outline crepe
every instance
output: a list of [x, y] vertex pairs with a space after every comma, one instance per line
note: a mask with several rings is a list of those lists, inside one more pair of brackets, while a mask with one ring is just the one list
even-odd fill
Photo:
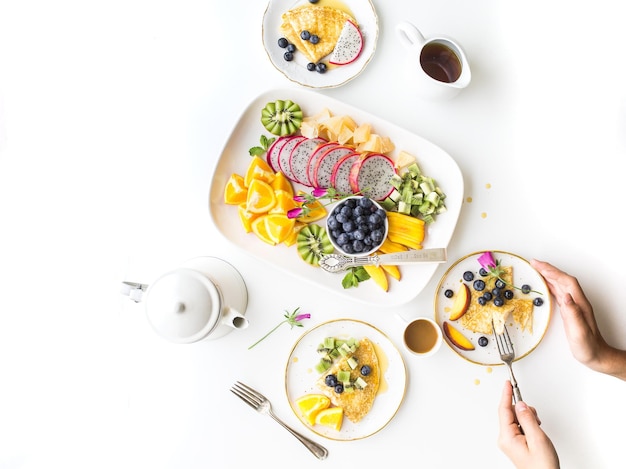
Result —
[[[459, 319], [459, 323], [465, 328], [471, 331], [486, 334], [492, 334], [493, 330], [492, 325], [492, 319], [496, 327], [498, 333], [502, 332], [505, 323], [509, 316], [513, 317], [513, 321], [519, 325], [523, 331], [527, 330], [532, 334], [533, 316], [533, 304], [531, 299], [514, 298], [506, 301], [504, 306], [495, 306], [491, 301], [484, 305], [478, 304], [478, 298], [483, 295], [483, 291], [492, 291], [495, 287], [496, 278], [490, 276], [485, 278], [485, 289], [479, 292], [470, 287], [471, 295], [470, 306], [465, 314]], [[505, 266], [500, 269], [504, 272], [501, 276], [502, 280], [509, 284], [513, 284], [513, 268], [510, 266]]]
[[[282, 15], [283, 22], [280, 28], [281, 34], [313, 63], [317, 63], [324, 57], [332, 52], [347, 20], [355, 22], [352, 16], [341, 10], [332, 7], [311, 5], [299, 7], [289, 10]], [[308, 40], [303, 40], [300, 36], [301, 31], [307, 31], [312, 35], [319, 36], [319, 42], [314, 44]]]
[[[317, 384], [320, 389], [331, 401], [334, 406], [343, 408], [344, 416], [352, 422], [356, 423], [363, 419], [369, 412], [373, 406], [376, 395], [378, 391], [380, 380], [380, 369], [378, 360], [373, 343], [368, 338], [363, 338], [359, 343], [355, 352], [349, 356], [343, 357], [334, 364], [330, 369], [326, 371], [318, 381]], [[333, 388], [325, 384], [325, 377], [330, 374], [334, 374], [336, 376], [339, 371], [350, 371], [350, 379], [352, 383], [359, 377], [368, 384], [362, 389], [355, 388], [352, 392], [346, 392], [338, 393]], [[365, 376], [361, 376], [360, 369], [364, 365], [369, 365], [371, 371], [369, 375]], [[354, 370], [349, 366], [348, 361], [351, 355], [356, 358], [358, 365]]]

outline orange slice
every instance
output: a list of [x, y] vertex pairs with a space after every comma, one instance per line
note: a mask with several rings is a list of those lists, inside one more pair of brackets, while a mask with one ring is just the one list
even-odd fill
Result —
[[251, 228], [253, 233], [260, 239], [266, 243], [271, 245], [275, 245], [276, 243], [270, 236], [267, 230], [266, 218], [270, 215], [262, 215], [254, 219], [251, 223]]
[[305, 216], [304, 215], [297, 218], [297, 220], [305, 223], [309, 223], [317, 221], [327, 216], [327, 210], [319, 200], [316, 200], [306, 205], [309, 209], [309, 213]]
[[269, 238], [277, 244], [282, 243], [291, 233], [295, 224], [295, 219], [291, 219], [283, 214], [270, 214], [264, 217], [267, 231]]
[[253, 180], [258, 179], [268, 183], [272, 183], [275, 178], [275, 174], [269, 165], [265, 160], [258, 156], [254, 156], [251, 161], [246, 172], [244, 180], [246, 187], [250, 187]]
[[339, 407], [329, 407], [331, 408], [324, 409], [318, 412], [315, 418], [315, 423], [329, 427], [337, 431], [341, 429], [343, 418], [343, 408]]
[[248, 190], [243, 177], [241, 175], [233, 173], [230, 177], [225, 187], [224, 194], [224, 200], [226, 204], [237, 205], [241, 203], [246, 201], [247, 195]]
[[252, 222], [261, 215], [255, 213], [249, 212], [247, 209], [246, 203], [238, 204], [238, 213], [242, 224], [247, 234], [252, 231]]
[[295, 244], [297, 240], [297, 236], [300, 230], [305, 226], [306, 226], [306, 223], [303, 223], [296, 220], [296, 221], [293, 228], [291, 232], [284, 241], [285, 246], [291, 246]]
[[270, 185], [270, 184], [259, 179], [253, 179], [249, 186], [246, 200], [247, 208], [249, 212], [260, 214], [261, 213], [265, 213], [272, 209], [276, 203], [276, 197], [274, 191]]
[[315, 424], [316, 417], [321, 410], [326, 409], [330, 406], [330, 400], [327, 396], [320, 394], [306, 394], [295, 400], [295, 403], [304, 419], [311, 425]]
[[282, 214], [286, 215], [290, 210], [298, 207], [297, 203], [293, 199], [293, 195], [286, 191], [281, 189], [277, 189], [279, 190], [275, 190], [276, 202], [275, 206], [268, 212]]
[[289, 193], [292, 198], [294, 193], [292, 184], [282, 172], [275, 173], [275, 177], [271, 184], [274, 190], [277, 191], [281, 190]]

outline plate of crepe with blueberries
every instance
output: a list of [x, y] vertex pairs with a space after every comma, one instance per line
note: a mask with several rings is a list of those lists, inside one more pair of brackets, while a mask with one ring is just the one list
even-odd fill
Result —
[[267, 54], [274, 67], [290, 80], [303, 86], [314, 88], [331, 88], [341, 86], [356, 77], [363, 71], [374, 55], [378, 38], [378, 18], [371, 0], [345, 0], [341, 2], [326, 0], [311, 1], [307, 0], [270, 0], [263, 17], [262, 32], [263, 43]]
[[332, 440], [347, 441], [366, 438], [382, 430], [396, 414], [404, 398], [407, 384], [407, 373], [404, 361], [399, 351], [387, 336], [373, 325], [357, 320], [340, 319], [322, 323], [303, 334], [293, 347], [286, 366], [285, 383], [287, 398], [294, 413], [306, 427], [318, 435]]
[[515, 254], [502, 251], [480, 251], [464, 256], [451, 265], [440, 281], [435, 292], [435, 319], [442, 329], [445, 341], [451, 349], [464, 359], [477, 364], [489, 366], [502, 364], [493, 332], [502, 332], [505, 326], [512, 340], [517, 361], [534, 351], [544, 337], [552, 313], [552, 299], [548, 288], [543, 278], [530, 264], [527, 260]]

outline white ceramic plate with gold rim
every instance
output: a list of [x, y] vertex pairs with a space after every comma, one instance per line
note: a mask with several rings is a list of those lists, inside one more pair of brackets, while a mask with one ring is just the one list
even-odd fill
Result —
[[[385, 334], [375, 327], [365, 322], [348, 319], [339, 319], [320, 324], [303, 334], [293, 347], [286, 366], [285, 379], [286, 394], [293, 411], [306, 426], [319, 435], [334, 440], [356, 440], [368, 437], [383, 429], [397, 413], [404, 399], [407, 383], [407, 370], [402, 356], [397, 348]], [[367, 337], [374, 345], [380, 365], [381, 377], [379, 390], [371, 410], [359, 423], [353, 423], [344, 417], [341, 429], [337, 431], [321, 425], [311, 426], [301, 418], [295, 400], [308, 393], [321, 393], [315, 383], [321, 375], [314, 369], [321, 357], [317, 350], [326, 337], [345, 339], [353, 338], [359, 340]]]
[[326, 5], [342, 9], [355, 18], [363, 37], [363, 48], [358, 58], [352, 63], [340, 66], [329, 65], [327, 58], [321, 61], [328, 64], [328, 70], [324, 74], [306, 69], [308, 61], [302, 53], [295, 52], [293, 61], [286, 61], [284, 57], [285, 49], [278, 46], [278, 40], [281, 36], [280, 27], [282, 23], [282, 15], [290, 9], [311, 4], [306, 0], [270, 0], [263, 18], [262, 39], [267, 54], [274, 67], [290, 80], [303, 86], [314, 88], [332, 88], [345, 84], [357, 76], [363, 71], [374, 55], [378, 38], [378, 19], [374, 6], [370, 0], [319, 0], [316, 5], [321, 6]]
[[[445, 297], [445, 291], [450, 289], [456, 293], [463, 279], [464, 272], [469, 271], [473, 272], [476, 280], [482, 278], [479, 273], [480, 266], [478, 259], [485, 251], [473, 253], [461, 258], [451, 265], [440, 281], [435, 292], [435, 319], [442, 328], [445, 320], [463, 333], [474, 345], [476, 349], [468, 351], [462, 350], [452, 344], [444, 333], [444, 340], [459, 356], [477, 364], [489, 366], [502, 364], [495, 341], [492, 335], [473, 332], [462, 327], [459, 321], [449, 321], [450, 311], [455, 297], [449, 298]], [[516, 354], [516, 361], [533, 352], [543, 338], [549, 324], [552, 310], [552, 300], [547, 286], [541, 275], [530, 265], [528, 261], [515, 254], [501, 251], [492, 251], [495, 260], [500, 260], [502, 266], [513, 266], [514, 286], [519, 287], [526, 284], [539, 293], [524, 294], [515, 290], [515, 297], [532, 299], [540, 297], [543, 301], [543, 305], [533, 307], [533, 332], [523, 331], [510, 317], [506, 323], [507, 329], [512, 340]], [[478, 343], [478, 339], [484, 335], [488, 340], [488, 345], [482, 348]], [[472, 282], [465, 282], [472, 290]]]
[[[249, 254], [306, 282], [358, 302], [388, 308], [408, 303], [416, 297], [430, 281], [439, 264], [429, 263], [400, 266], [402, 277], [400, 281], [391, 278], [387, 293], [370, 279], [355, 288], [343, 289], [341, 281], [345, 274], [332, 274], [306, 263], [299, 257], [296, 247], [282, 245], [272, 246], [260, 240], [252, 233], [246, 233], [239, 218], [238, 206], [224, 204], [224, 188], [232, 173], [244, 174], [250, 163], [249, 148], [258, 145], [260, 135], [271, 136], [260, 122], [261, 111], [266, 103], [278, 99], [290, 99], [300, 105], [305, 115], [314, 115], [327, 107], [334, 115], [347, 115], [353, 118], [357, 124], [370, 123], [373, 132], [390, 137], [396, 148], [390, 155], [393, 159], [401, 149], [417, 156], [417, 161], [424, 174], [434, 178], [446, 195], [446, 212], [437, 216], [436, 221], [427, 227], [426, 237], [423, 243], [423, 248], [439, 248], [448, 246], [457, 223], [463, 201], [464, 181], [459, 167], [449, 154], [425, 139], [387, 121], [337, 100], [311, 90], [297, 88], [270, 90], [260, 95], [249, 104], [236, 124], [223, 149], [213, 173], [209, 197], [209, 211], [215, 225], [220, 233], [230, 242]], [[303, 190], [310, 193], [311, 189], [294, 183], [294, 190]], [[315, 222], [325, 227], [325, 219]]]

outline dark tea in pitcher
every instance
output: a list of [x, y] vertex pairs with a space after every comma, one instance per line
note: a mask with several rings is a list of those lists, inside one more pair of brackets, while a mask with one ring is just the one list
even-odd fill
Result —
[[424, 71], [433, 79], [446, 83], [452, 83], [459, 79], [462, 71], [462, 67], [461, 62], [455, 51], [442, 42], [431, 42], [423, 46], [420, 56], [420, 63]]

